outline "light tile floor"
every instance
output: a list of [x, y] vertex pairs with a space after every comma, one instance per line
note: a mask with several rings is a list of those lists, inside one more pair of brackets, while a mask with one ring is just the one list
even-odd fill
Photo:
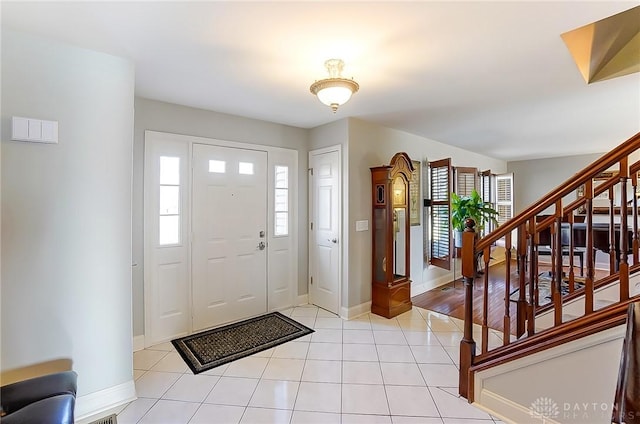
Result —
[[[462, 321], [416, 307], [401, 316], [390, 320], [370, 314], [347, 321], [314, 306], [300, 306], [282, 312], [313, 329], [314, 333], [268, 350], [194, 376], [169, 342], [134, 353], [134, 377], [138, 399], [124, 407], [117, 416], [118, 424], [140, 423], [169, 424], [257, 423], [398, 424], [492, 424], [499, 421], [471, 405], [457, 395], [459, 341], [462, 336]], [[492, 339], [500, 343], [500, 333], [492, 332]]]

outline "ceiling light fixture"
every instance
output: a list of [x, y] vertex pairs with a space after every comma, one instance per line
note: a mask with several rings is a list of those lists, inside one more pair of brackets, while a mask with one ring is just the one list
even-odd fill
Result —
[[346, 103], [351, 97], [353, 93], [357, 92], [359, 88], [359, 84], [352, 79], [348, 79], [342, 78], [341, 74], [344, 67], [344, 62], [339, 59], [330, 59], [324, 62], [330, 77], [314, 82], [310, 87], [311, 93], [317, 96], [320, 101], [324, 104], [331, 107], [334, 113], [337, 111], [338, 107]]

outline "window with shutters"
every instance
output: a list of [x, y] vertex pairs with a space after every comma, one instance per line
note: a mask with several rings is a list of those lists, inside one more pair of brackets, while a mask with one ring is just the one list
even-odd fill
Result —
[[452, 232], [450, 226], [450, 194], [452, 190], [452, 177], [451, 161], [449, 157], [446, 159], [429, 162], [430, 175], [431, 221], [430, 245], [431, 249], [431, 264], [448, 270], [450, 269], [451, 245]]
[[[485, 170], [480, 173], [480, 195], [483, 201], [489, 203], [493, 209], [496, 209], [495, 192], [495, 174], [492, 174], [490, 170]], [[482, 236], [488, 234], [495, 229], [496, 225], [494, 222], [490, 221], [485, 224], [485, 227]]]
[[513, 173], [507, 174], [495, 175], [496, 187], [496, 209], [499, 215], [497, 218], [498, 224], [501, 225], [513, 217]]
[[477, 168], [463, 167], [454, 167], [455, 183], [455, 187], [454, 189], [455, 193], [462, 197], [471, 195], [473, 190], [477, 188]]

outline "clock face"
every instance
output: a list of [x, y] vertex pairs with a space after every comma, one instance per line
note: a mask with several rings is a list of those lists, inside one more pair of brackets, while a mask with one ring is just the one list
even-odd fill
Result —
[[393, 185], [393, 202], [394, 206], [399, 205], [404, 205], [406, 197], [406, 185], [402, 177], [395, 177]]

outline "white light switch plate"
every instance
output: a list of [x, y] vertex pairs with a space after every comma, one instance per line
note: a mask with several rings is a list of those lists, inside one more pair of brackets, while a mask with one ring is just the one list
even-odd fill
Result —
[[359, 220], [361, 221], [356, 221], [356, 230], [357, 232], [362, 231], [368, 231], [369, 227], [368, 224], [368, 220]]
[[13, 116], [12, 119], [12, 135], [11, 139], [17, 141], [21, 141], [43, 143], [58, 143], [58, 121], [48, 121], [30, 118], [18, 117]]

